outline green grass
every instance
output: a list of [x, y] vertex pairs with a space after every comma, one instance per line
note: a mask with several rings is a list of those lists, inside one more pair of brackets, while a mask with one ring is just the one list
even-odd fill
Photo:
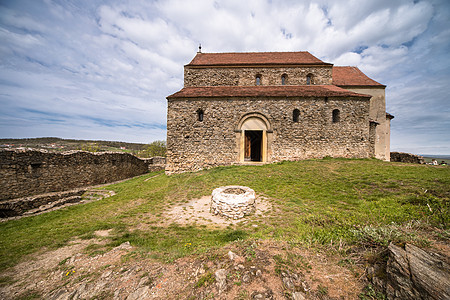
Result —
[[199, 288], [200, 287], [209, 285], [214, 282], [215, 282], [215, 278], [213, 274], [210, 272], [209, 272], [202, 276], [201, 276], [195, 285], [195, 287]]
[[[96, 230], [112, 229], [112, 235], [106, 247], [113, 247], [127, 241], [138, 248], [135, 255], [144, 255], [169, 261], [173, 259], [194, 253], [202, 253], [233, 241], [254, 238], [270, 238], [308, 245], [328, 245], [338, 241], [353, 245], [367, 237], [374, 243], [384, 244], [392, 238], [410, 239], [408, 235], [392, 234], [392, 230], [399, 230], [403, 226], [414, 221], [440, 229], [448, 239], [449, 219], [450, 167], [440, 167], [384, 162], [376, 160], [323, 159], [281, 163], [261, 166], [241, 166], [221, 167], [198, 172], [167, 176], [162, 173], [151, 173], [107, 188], [115, 191], [116, 195], [96, 202], [78, 205], [36, 216], [0, 223], [0, 270], [15, 265], [26, 255], [43, 249], [56, 249], [77, 237], [89, 239]], [[242, 185], [252, 187], [258, 195], [264, 195], [275, 205], [277, 212], [269, 214], [256, 228], [251, 226], [251, 222], [221, 230], [195, 226], [157, 226], [162, 220], [162, 212], [171, 205], [210, 194], [214, 188], [226, 185]]]

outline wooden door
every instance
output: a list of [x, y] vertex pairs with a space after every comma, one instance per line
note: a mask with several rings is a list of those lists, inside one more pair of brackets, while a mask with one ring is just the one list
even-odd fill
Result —
[[245, 136], [244, 153], [244, 160], [249, 161], [251, 160], [251, 137], [248, 132], [249, 131], [245, 131]]

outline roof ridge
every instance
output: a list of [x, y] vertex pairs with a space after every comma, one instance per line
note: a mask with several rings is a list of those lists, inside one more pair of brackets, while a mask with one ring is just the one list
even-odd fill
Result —
[[281, 51], [277, 52], [237, 52], [197, 53], [196, 55], [187, 66], [217, 66], [221, 65], [228, 66], [259, 65], [309, 65], [307, 64], [316, 65], [322, 65], [326, 66], [333, 65], [323, 61], [314, 55], [307, 51]]
[[295, 85], [294, 84], [290, 84], [288, 85], [216, 85], [194, 86], [183, 86], [183, 88], [266, 88], [271, 87], [271, 88], [275, 87], [280, 88], [301, 87], [305, 87], [309, 88], [316, 87], [334, 87], [345, 90], [347, 89], [342, 88], [337, 85], [333, 84], [321, 84], [303, 85], [299, 84]]
[[261, 52], [255, 51], [252, 51], [248, 52], [201, 52], [197, 54], [250, 54], [267, 53], [308, 53], [312, 55], [309, 51], [259, 51]]
[[368, 76], [357, 66], [333, 66], [332, 69], [333, 70], [332, 75], [332, 84], [339, 86], [355, 86], [365, 87], [363, 86], [372, 87], [386, 87], [386, 86], [374, 80]]
[[372, 96], [350, 91], [334, 85], [294, 85], [284, 86], [275, 85], [271, 86], [204, 86], [184, 87], [179, 91], [167, 97], [167, 99], [176, 98], [200, 98], [204, 97], [208, 98], [213, 97], [258, 97], [262, 96], [269, 97], [323, 97], [327, 96], [342, 97], [358, 97], [369, 98]]

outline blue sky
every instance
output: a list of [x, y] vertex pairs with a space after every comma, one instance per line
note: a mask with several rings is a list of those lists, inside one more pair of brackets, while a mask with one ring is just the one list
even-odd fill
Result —
[[396, 116], [392, 121], [391, 150], [416, 153], [450, 154], [450, 0], [379, 0], [375, 1], [349, 0], [286, 1], [278, 0], [242, 0], [210, 1], [203, 0], [131, 1], [104, 1], [0, 0], [0, 137], [15, 138], [55, 136], [64, 138], [114, 140], [145, 143], [165, 139], [166, 109], [166, 97], [183, 87], [183, 66], [195, 56], [200, 42], [203, 52], [265, 51], [308, 51], [322, 60], [339, 65], [357, 66], [370, 77], [386, 85], [387, 111]]

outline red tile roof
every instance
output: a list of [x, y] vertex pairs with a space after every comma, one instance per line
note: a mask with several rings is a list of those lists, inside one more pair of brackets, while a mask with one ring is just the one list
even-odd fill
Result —
[[346, 66], [340, 67], [342, 66], [334, 66], [332, 70], [332, 84], [339, 86], [368, 86], [385, 87], [385, 86], [373, 80], [368, 77], [356, 67]]
[[167, 97], [167, 99], [182, 98], [194, 98], [229, 97], [358, 97], [369, 98], [372, 96], [352, 92], [333, 85], [307, 85], [305, 86], [218, 86], [196, 87], [186, 87], [179, 91]]
[[327, 65], [332, 66], [332, 64], [326, 63], [317, 58], [308, 52], [258, 52], [236, 53], [198, 53], [194, 58], [187, 66], [214, 66], [231, 65], [235, 66], [250, 65], [310, 65]]

